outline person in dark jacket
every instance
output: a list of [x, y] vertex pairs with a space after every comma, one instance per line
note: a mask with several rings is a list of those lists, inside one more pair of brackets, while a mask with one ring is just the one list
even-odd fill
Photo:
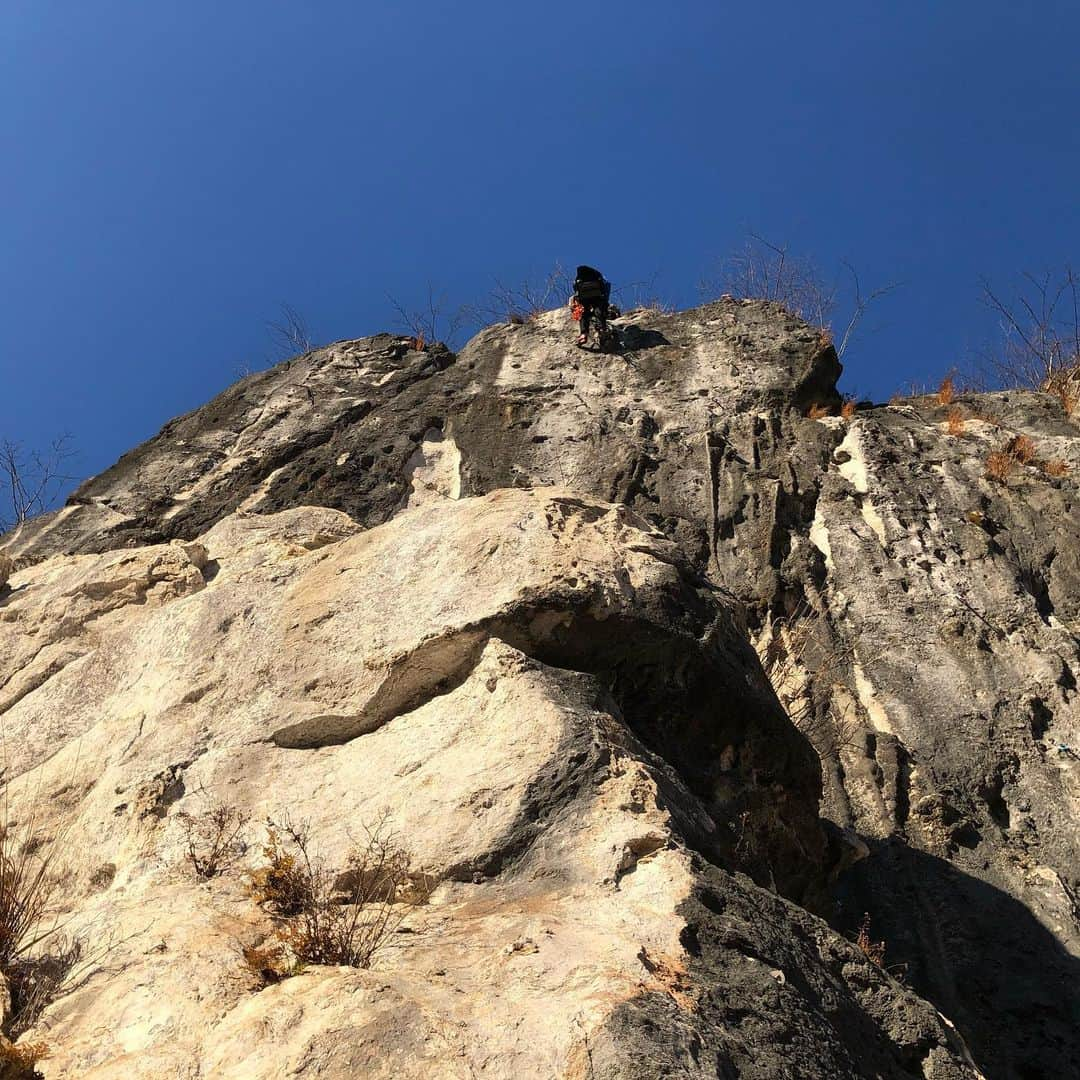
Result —
[[587, 344], [592, 320], [596, 320], [598, 335], [602, 335], [606, 332], [611, 286], [599, 271], [589, 266], [582, 265], [577, 268], [571, 305], [578, 304], [581, 308], [580, 324], [581, 332], [576, 344], [583, 347]]

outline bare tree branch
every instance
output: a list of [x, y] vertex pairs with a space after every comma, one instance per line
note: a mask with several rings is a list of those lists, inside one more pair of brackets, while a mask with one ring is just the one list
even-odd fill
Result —
[[572, 291], [572, 275], [558, 262], [542, 279], [529, 278], [516, 285], [509, 285], [496, 278], [494, 287], [488, 298], [476, 306], [473, 312], [476, 323], [497, 322], [524, 323], [546, 311], [564, 304]]
[[[1046, 389], [1068, 371], [1080, 365], [1080, 300], [1076, 275], [1067, 264], [1059, 276], [1049, 271], [1040, 278], [1027, 271], [1021, 273], [1014, 301], [1009, 302], [984, 278], [980, 279], [983, 303], [997, 315], [1000, 321], [1002, 341], [984, 357], [1002, 385]], [[1062, 301], [1066, 294], [1072, 302], [1064, 312]]]
[[836, 349], [837, 356], [842, 358], [848, 346], [860, 321], [870, 305], [876, 300], [902, 286], [900, 282], [891, 283], [876, 289], [864, 298], [862, 294], [858, 275], [851, 263], [846, 260], [842, 260], [842, 264], [852, 276], [854, 292], [854, 308]]
[[11, 519], [0, 518], [0, 532], [21, 525], [31, 518], [47, 510], [62, 484], [76, 478], [64, 474], [61, 470], [63, 462], [74, 456], [70, 436], [65, 434], [53, 441], [47, 451], [25, 451], [20, 443], [5, 439], [0, 444], [0, 485], [7, 490], [4, 501], [10, 508]]
[[303, 316], [287, 303], [282, 303], [280, 319], [267, 322], [267, 330], [278, 352], [278, 359], [286, 359], [295, 355], [310, 352], [313, 346], [307, 324]]
[[441, 342], [453, 346], [468, 317], [468, 309], [461, 307], [447, 314], [445, 293], [437, 293], [430, 281], [427, 286], [427, 301], [422, 310], [409, 310], [393, 296], [386, 297], [397, 313], [400, 328], [407, 330], [415, 340], [417, 349], [423, 349], [429, 344]]
[[[722, 262], [719, 280], [702, 282], [701, 289], [706, 296], [724, 294], [777, 302], [793, 314], [814, 325], [830, 329], [841, 291], [837, 282], [828, 282], [809, 258], [792, 256], [786, 246], [776, 244], [756, 233], [751, 233], [742, 251]], [[841, 264], [851, 276], [854, 290], [853, 310], [847, 320], [837, 348], [838, 357], [848, 349], [868, 308], [876, 301], [900, 287], [900, 282], [889, 283], [863, 296], [858, 275], [851, 264], [845, 260]]]

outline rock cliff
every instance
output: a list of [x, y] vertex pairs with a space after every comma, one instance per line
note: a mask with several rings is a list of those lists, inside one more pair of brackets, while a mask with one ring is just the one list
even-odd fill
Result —
[[[1080, 865], [1077, 827], [1080, 768], [1080, 428], [1055, 396], [1018, 392], [839, 409], [839, 364], [827, 337], [771, 304], [727, 300], [684, 313], [635, 312], [619, 322], [625, 352], [612, 357], [575, 350], [565, 312], [483, 331], [457, 355], [388, 335], [333, 344], [244, 379], [83, 485], [63, 508], [0, 540], [0, 695], [8, 821], [62, 865], [63, 934], [85, 948], [58, 996], [23, 1039], [49, 1043], [41, 1074], [50, 1077], [886, 1077], [1069, 1077], [1080, 1060]], [[266, 821], [303, 822], [320, 861], [344, 868], [364, 831], [384, 821], [408, 856], [410, 885], [383, 905], [394, 928], [367, 968], [317, 963], [259, 973], [283, 917], [252, 887], [267, 859]], [[236, 826], [216, 873], [195, 872], [202, 825], [225, 809]]]

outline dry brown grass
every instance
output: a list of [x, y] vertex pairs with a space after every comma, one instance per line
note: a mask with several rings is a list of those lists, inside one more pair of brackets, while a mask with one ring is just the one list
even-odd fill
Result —
[[268, 946], [245, 946], [242, 950], [243, 967], [257, 979], [263, 987], [275, 984], [294, 973], [295, 965], [290, 962], [285, 949], [281, 944], [273, 943]]
[[20, 958], [52, 932], [40, 928], [47, 926], [49, 913], [54, 910], [53, 899], [57, 884], [57, 877], [53, 863], [57, 845], [46, 843], [33, 823], [26, 829], [18, 829], [9, 823], [0, 826], [0, 972], [7, 973]]
[[33, 1042], [17, 1045], [0, 1034], [0, 1080], [35, 1080], [43, 1075], [36, 1068], [38, 1063], [48, 1057], [50, 1050], [44, 1042]]
[[950, 405], [954, 399], [954, 381], [952, 376], [946, 376], [942, 381], [937, 391], [937, 399], [939, 404], [945, 406]]
[[883, 941], [873, 941], [870, 935], [870, 918], [868, 914], [864, 914], [863, 920], [860, 924], [856, 938], [855, 944], [871, 962], [880, 967], [884, 967], [885, 957], [885, 945]]
[[1035, 458], [1036, 452], [1035, 444], [1031, 438], [1025, 435], [1020, 434], [1015, 436], [1010, 440], [1006, 449], [1008, 454], [1021, 464], [1028, 464]]
[[843, 403], [840, 414], [845, 420], [849, 420], [854, 417], [856, 410], [856, 403], [854, 399], [848, 398]]
[[[276, 946], [295, 957], [298, 964], [326, 964], [365, 968], [409, 911], [409, 905], [424, 901], [430, 887], [410, 871], [409, 857], [388, 828], [388, 819], [384, 814], [372, 828], [364, 827], [365, 839], [352, 847], [342, 868], [330, 869], [313, 853], [307, 824], [293, 824], [286, 816], [281, 822], [267, 821], [268, 838], [264, 848], [265, 864], [252, 875], [251, 888], [256, 901], [266, 908], [277, 923], [277, 941], [273, 947], [253, 953], [248, 965], [262, 965]], [[282, 976], [293, 972], [273, 961], [268, 968]]]
[[[294, 828], [287, 819], [280, 825], [272, 821], [267, 821], [267, 839], [263, 848], [264, 864], [251, 874], [250, 889], [256, 903], [267, 908], [277, 916], [285, 918], [296, 915], [312, 903], [311, 891], [312, 887], [311, 876], [301, 864], [297, 852], [289, 849], [289, 837]], [[298, 832], [307, 846], [307, 827]]]
[[1075, 416], [1080, 402], [1080, 384], [1078, 384], [1077, 368], [1073, 367], [1048, 378], [1043, 385], [1044, 390], [1058, 398], [1066, 415]]
[[832, 415], [831, 409], [827, 406], [819, 404], [812, 404], [809, 408], [806, 414], [807, 418], [812, 419], [819, 419]]
[[955, 437], [962, 435], [965, 429], [965, 417], [963, 411], [957, 406], [950, 408], [946, 416], [946, 429], [949, 435]]
[[1015, 466], [1016, 459], [1006, 451], [998, 450], [990, 453], [986, 460], [986, 468], [985, 473], [987, 477], [1001, 483], [1006, 483]]
[[1068, 463], [1062, 459], [1052, 459], [1039, 462], [1038, 466], [1044, 474], [1051, 477], [1058, 478], [1066, 476], [1070, 471]]

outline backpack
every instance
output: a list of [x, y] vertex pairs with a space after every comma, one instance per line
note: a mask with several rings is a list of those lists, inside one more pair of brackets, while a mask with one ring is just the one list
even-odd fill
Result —
[[575, 293], [582, 301], [602, 301], [606, 303], [610, 299], [611, 286], [599, 271], [592, 267], [585, 265], [579, 265], [577, 271], [574, 286]]
[[575, 294], [583, 301], [606, 301], [610, 293], [610, 284], [602, 279], [596, 280], [576, 281], [575, 286]]

